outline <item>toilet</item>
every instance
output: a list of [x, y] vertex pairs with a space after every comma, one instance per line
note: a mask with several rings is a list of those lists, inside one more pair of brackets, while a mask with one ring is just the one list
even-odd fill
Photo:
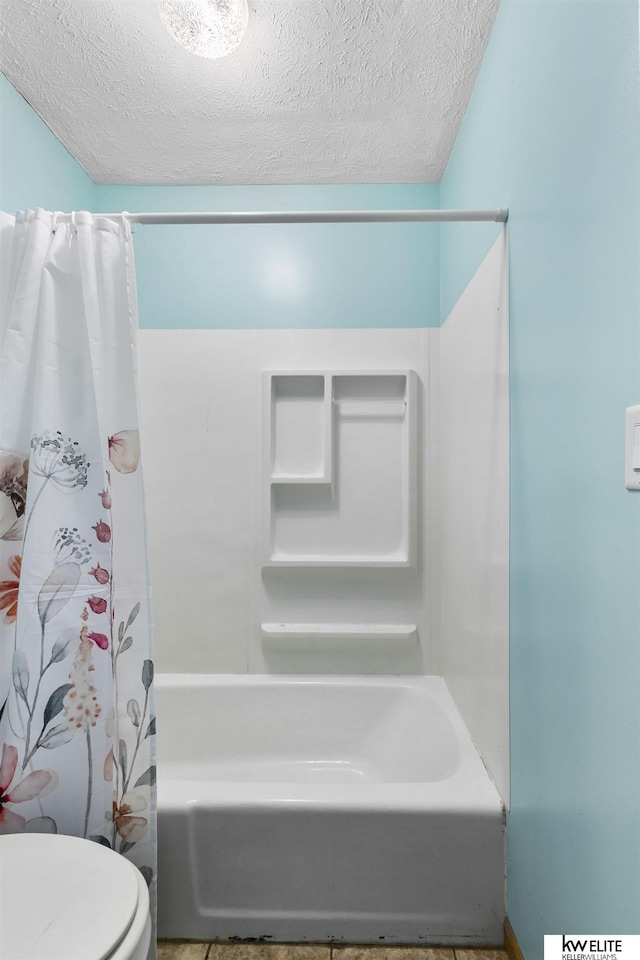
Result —
[[46, 834], [13, 834], [0, 837], [0, 959], [5, 960], [147, 960], [151, 939], [151, 925], [149, 893], [143, 876], [131, 862], [101, 844], [75, 837]]

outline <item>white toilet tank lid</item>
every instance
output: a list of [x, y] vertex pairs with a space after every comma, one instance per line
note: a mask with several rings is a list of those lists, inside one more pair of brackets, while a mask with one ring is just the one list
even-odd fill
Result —
[[15, 960], [106, 960], [115, 949], [130, 927], [138, 906], [138, 873], [132, 863], [101, 844], [75, 837], [39, 834], [14, 834], [0, 837], [0, 958]]

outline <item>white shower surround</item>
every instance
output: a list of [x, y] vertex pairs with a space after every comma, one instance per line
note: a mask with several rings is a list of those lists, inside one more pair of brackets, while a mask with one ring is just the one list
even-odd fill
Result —
[[[140, 330], [142, 415], [146, 472], [155, 479], [147, 494], [157, 653], [163, 672], [212, 673], [337, 673], [418, 674], [434, 672], [429, 630], [426, 490], [429, 482], [428, 431], [429, 342], [433, 331], [420, 329], [376, 330], [144, 330]], [[277, 369], [306, 370], [415, 370], [419, 381], [420, 425], [420, 502], [417, 509], [418, 567], [411, 569], [262, 568], [261, 524], [263, 423], [262, 372]], [[384, 638], [367, 642], [327, 637], [324, 642], [262, 641], [260, 623], [304, 622], [309, 623], [414, 623], [419, 637], [391, 644]]]
[[502, 803], [441, 678], [301, 677], [159, 675], [157, 682], [158, 715], [163, 719], [163, 736], [159, 741], [159, 935], [197, 938], [408, 943], [500, 944], [504, 917], [504, 840]]
[[[503, 233], [441, 329], [140, 330], [142, 421], [146, 470], [154, 479], [147, 493], [157, 658], [160, 671], [194, 673], [443, 675], [503, 799], [508, 800], [508, 393], [506, 246]], [[418, 522], [420, 542], [417, 570], [294, 569], [284, 578], [280, 569], [261, 570], [260, 501], [262, 441], [261, 378], [265, 369], [321, 370], [340, 367], [346, 370], [415, 369], [418, 378], [421, 412]], [[329, 620], [339, 625], [368, 625], [369, 638], [353, 629], [302, 638]], [[400, 635], [373, 632], [375, 624], [404, 626]], [[273, 628], [284, 623], [301, 625], [301, 635]]]
[[440, 602], [432, 607], [432, 633], [438, 638], [439, 668], [507, 805], [509, 801], [509, 332], [508, 231], [503, 230], [438, 333], [432, 353], [434, 370], [438, 369], [438, 451], [431, 490], [432, 516], [434, 594]]

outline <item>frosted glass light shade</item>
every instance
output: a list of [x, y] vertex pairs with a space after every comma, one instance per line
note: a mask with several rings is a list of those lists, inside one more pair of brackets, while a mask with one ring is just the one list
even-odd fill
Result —
[[248, 0], [159, 0], [158, 4], [161, 18], [174, 39], [189, 51], [204, 58], [218, 58], [226, 56], [236, 48], [242, 39], [248, 23]]

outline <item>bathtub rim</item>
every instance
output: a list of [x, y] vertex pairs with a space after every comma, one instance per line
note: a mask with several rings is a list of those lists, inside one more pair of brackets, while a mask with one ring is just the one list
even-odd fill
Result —
[[[402, 781], [357, 784], [213, 780], [184, 778], [172, 779], [162, 778], [161, 762], [158, 766], [158, 802], [166, 810], [184, 809], [184, 805], [255, 809], [257, 805], [280, 809], [286, 805], [295, 805], [310, 811], [331, 808], [345, 811], [434, 812], [495, 816], [497, 810], [505, 811], [504, 802], [485, 765], [443, 677], [430, 675], [219, 674], [157, 673], [154, 682], [159, 690], [211, 687], [236, 687], [255, 688], [311, 685], [316, 686], [406, 688], [416, 689], [431, 696], [444, 711], [456, 735], [460, 752], [460, 763], [452, 775], [442, 780], [426, 782]], [[161, 717], [157, 736], [161, 736], [162, 722]]]

